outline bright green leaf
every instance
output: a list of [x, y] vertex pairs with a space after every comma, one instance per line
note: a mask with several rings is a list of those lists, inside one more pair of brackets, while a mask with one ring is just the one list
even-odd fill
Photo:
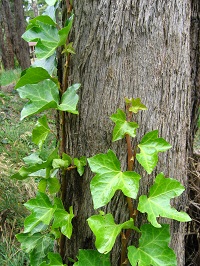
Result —
[[37, 152], [36, 153], [32, 153], [32, 154], [23, 158], [23, 159], [25, 163], [26, 164], [30, 166], [31, 165], [39, 164], [43, 163], [42, 159], [40, 158]]
[[62, 259], [60, 255], [61, 254], [50, 252], [48, 254], [48, 258], [50, 262], [48, 264], [45, 262], [44, 262], [39, 266], [66, 266], [66, 264], [63, 264]]
[[51, 108], [57, 108], [59, 101], [59, 93], [57, 85], [52, 81], [50, 80], [45, 80], [37, 84], [32, 84], [26, 85], [18, 89], [19, 94], [22, 99], [29, 99], [29, 101], [24, 107], [21, 113], [21, 119], [25, 118], [26, 117]]
[[62, 46], [62, 45], [66, 44], [66, 41], [72, 26], [73, 20], [73, 16], [74, 18], [73, 14], [69, 20], [69, 21], [68, 25], [60, 30], [59, 29], [58, 35], [59, 33], [60, 40], [58, 44], [58, 46]]
[[17, 89], [24, 86], [28, 84], [37, 84], [37, 83], [42, 81], [46, 79], [50, 79], [51, 77], [47, 71], [41, 67], [32, 67], [22, 72], [25, 73], [21, 77], [17, 84], [16, 83], [15, 89]]
[[39, 146], [40, 150], [42, 146], [48, 135], [50, 131], [50, 129], [47, 122], [47, 118], [46, 115], [38, 119], [37, 123], [32, 132], [32, 139], [33, 143], [34, 143]]
[[117, 237], [123, 228], [124, 229], [133, 229], [139, 231], [134, 225], [133, 218], [128, 221], [122, 224], [115, 224], [112, 214], [108, 214], [104, 215], [100, 214], [98, 215], [94, 215], [87, 219], [89, 226], [93, 232], [96, 238], [95, 245], [98, 251], [105, 254], [111, 251], [112, 248], [115, 243]]
[[40, 22], [51, 25], [52, 26], [56, 26], [56, 24], [54, 20], [52, 20], [52, 18], [50, 16], [46, 15], [40, 15], [42, 16], [38, 16], [30, 20], [28, 25], [26, 29], [27, 30], [28, 30], [33, 27], [36, 26], [36, 27], [38, 26], [38, 22]]
[[132, 171], [121, 172], [120, 167], [120, 162], [112, 150], [109, 150], [107, 154], [99, 154], [95, 156], [88, 159], [88, 162], [91, 169], [96, 174], [93, 178], [91, 182], [90, 187], [94, 204], [95, 209], [103, 206], [107, 204], [111, 199], [114, 195], [117, 190], [121, 190], [127, 196], [135, 199], [137, 196], [139, 185], [140, 175]]
[[47, 181], [47, 186], [50, 194], [57, 193], [60, 189], [60, 185], [61, 187], [59, 180], [56, 178], [48, 178]]
[[42, 178], [39, 183], [38, 186], [38, 191], [44, 193], [45, 193], [47, 186], [47, 179], [43, 178]]
[[52, 205], [47, 195], [43, 193], [39, 192], [37, 194], [35, 199], [31, 199], [26, 203], [24, 204], [28, 210], [29, 210], [33, 213], [27, 217], [24, 222], [24, 233], [31, 232], [33, 228], [39, 224], [41, 222], [43, 222], [45, 224], [49, 224], [51, 220], [56, 209], [56, 207]]
[[76, 265], [77, 266], [111, 266], [110, 259], [110, 258], [109, 254], [102, 254], [95, 250], [79, 250], [78, 258], [78, 262], [75, 263], [74, 266]]
[[79, 98], [77, 94], [76, 93], [79, 88], [80, 88], [81, 84], [73, 84], [73, 85], [68, 88], [67, 88], [66, 92], [62, 95], [61, 102], [61, 103], [58, 107], [58, 109], [62, 111], [66, 111], [74, 114], [78, 114], [78, 110], [77, 112], [76, 108], [78, 101]]
[[138, 161], [149, 174], [151, 173], [157, 164], [158, 160], [158, 154], [159, 152], [163, 152], [171, 148], [171, 146], [167, 141], [162, 138], [158, 138], [158, 130], [154, 130], [146, 134], [142, 139], [139, 145], [138, 146], [140, 149], [140, 153], [138, 154], [136, 154], [136, 158]]
[[136, 135], [136, 129], [138, 128], [138, 124], [134, 122], [130, 122], [126, 121], [126, 116], [124, 112], [120, 109], [118, 109], [116, 114], [114, 114], [110, 117], [112, 121], [116, 124], [113, 131], [113, 136], [112, 141], [115, 141], [124, 138], [125, 135], [127, 134], [131, 136], [131, 137], [135, 137]]
[[147, 107], [143, 104], [141, 103], [141, 99], [139, 98], [135, 98], [137, 99], [131, 98], [132, 99], [125, 98], [126, 103], [131, 104], [130, 108], [129, 106], [129, 111], [134, 113], [138, 113], [139, 110], [147, 110]]
[[74, 158], [74, 162], [73, 160], [75, 166], [77, 167], [77, 170], [80, 176], [82, 176], [84, 172], [84, 167], [86, 166], [87, 162], [87, 160], [85, 156], [81, 157], [80, 159], [76, 158]]
[[142, 235], [139, 241], [139, 247], [137, 248], [133, 246], [129, 246], [128, 249], [128, 258], [132, 266], [175, 266], [177, 265], [176, 261], [176, 257], [174, 251], [168, 247], [170, 240], [169, 225], [162, 225], [162, 228], [155, 228], [151, 225], [149, 224], [145, 224], [141, 227]]
[[70, 164], [71, 163], [67, 160], [59, 159], [54, 159], [52, 164], [53, 168], [67, 168]]
[[20, 233], [16, 235], [17, 240], [21, 243], [21, 248], [28, 253], [35, 248], [38, 244], [38, 242], [42, 241], [42, 239], [44, 236], [39, 233], [31, 235], [28, 233]]
[[59, 198], [55, 198], [55, 200], [54, 201], [57, 206], [57, 208], [54, 214], [54, 219], [52, 227], [52, 229], [55, 229], [60, 227], [62, 234], [63, 234], [68, 238], [70, 239], [72, 234], [72, 220], [74, 216], [72, 207], [69, 208], [69, 213], [65, 210], [61, 201]]
[[160, 227], [162, 226], [158, 223], [156, 218], [160, 216], [168, 218], [178, 220], [176, 221], [186, 222], [191, 220], [189, 216], [189, 215], [184, 212], [179, 212], [175, 209], [171, 207], [170, 202], [171, 199], [180, 195], [184, 191], [184, 187], [180, 184], [180, 182], [174, 179], [169, 178], [165, 178], [165, 177], [162, 172], [156, 176], [155, 182], [151, 188], [148, 197], [145, 195], [140, 196], [139, 201], [138, 210], [143, 213], [147, 213], [148, 217], [147, 217], [149, 222], [155, 227]]

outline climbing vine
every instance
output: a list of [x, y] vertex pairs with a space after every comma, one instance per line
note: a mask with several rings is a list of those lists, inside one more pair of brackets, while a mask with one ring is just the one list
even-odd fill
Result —
[[[31, 67], [23, 72], [19, 81], [15, 87], [21, 98], [28, 100], [21, 113], [21, 119], [41, 113], [32, 133], [32, 140], [38, 147], [38, 151], [26, 157], [26, 165], [11, 177], [20, 180], [35, 176], [38, 183], [38, 191], [35, 198], [29, 200], [25, 205], [31, 214], [24, 220], [24, 231], [16, 236], [22, 247], [30, 256], [30, 262], [31, 266], [63, 265], [63, 237], [70, 238], [72, 234], [73, 206], [65, 210], [63, 203], [66, 196], [64, 191], [66, 172], [75, 169], [82, 175], [87, 162], [94, 175], [89, 186], [95, 210], [108, 204], [117, 190], [121, 190], [127, 199], [130, 216], [129, 220], [121, 224], [116, 224], [111, 213], [105, 213], [100, 210], [98, 215], [93, 215], [87, 219], [88, 224], [96, 238], [95, 245], [97, 250], [80, 250], [74, 263], [75, 266], [110, 266], [109, 253], [112, 249], [117, 237], [121, 233], [122, 238], [121, 259], [121, 265], [127, 265], [129, 260], [131, 265], [151, 265], [156, 266], [167, 265], [171, 266], [176, 265], [176, 259], [174, 251], [169, 246], [170, 236], [168, 224], [160, 224], [157, 218], [161, 216], [183, 222], [190, 221], [190, 217], [185, 212], [179, 212], [170, 206], [170, 200], [178, 196], [184, 191], [184, 187], [176, 180], [165, 176], [162, 172], [156, 176], [153, 184], [150, 188], [148, 195], [142, 195], [138, 198], [138, 193], [142, 176], [134, 171], [134, 163], [136, 159], [147, 173], [151, 174], [158, 162], [158, 153], [166, 151], [172, 147], [168, 142], [159, 136], [158, 130], [154, 130], [145, 134], [141, 140], [135, 147], [131, 147], [131, 139], [136, 136], [139, 125], [132, 121], [132, 115], [147, 109], [139, 98], [125, 98], [126, 111], [119, 109], [110, 117], [114, 124], [112, 141], [119, 141], [126, 137], [128, 158], [127, 171], [121, 171], [120, 162], [113, 149], [104, 154], [98, 154], [90, 158], [73, 158], [65, 152], [64, 134], [65, 112], [78, 115], [77, 105], [79, 98], [77, 93], [81, 88], [81, 84], [73, 84], [67, 88], [68, 80], [67, 81], [68, 64], [71, 54], [74, 54], [73, 43], [68, 42], [68, 36], [73, 23], [73, 13], [72, 2], [68, 2], [68, 18], [63, 28], [59, 29], [56, 19], [56, 11], [60, 5], [58, 0], [46, 0], [48, 7], [44, 14], [33, 19], [29, 23], [25, 32], [22, 37], [27, 41], [37, 41], [36, 52], [37, 60]], [[43, 112], [50, 109], [58, 110], [59, 114], [62, 135], [56, 147], [44, 160], [41, 155], [42, 148], [49, 134], [52, 134], [47, 117]], [[56, 76], [56, 51], [57, 47], [62, 47], [62, 51], [66, 56], [66, 60], [63, 83], [61, 84]], [[138, 212], [147, 214], [148, 223], [143, 225], [139, 228], [135, 226], [134, 221]], [[137, 232], [140, 236], [139, 246], [128, 245], [132, 232]], [[59, 253], [54, 252], [55, 240], [59, 247]], [[137, 209], [134, 209], [133, 200], [138, 199]], [[58, 170], [62, 174], [58, 178]]]

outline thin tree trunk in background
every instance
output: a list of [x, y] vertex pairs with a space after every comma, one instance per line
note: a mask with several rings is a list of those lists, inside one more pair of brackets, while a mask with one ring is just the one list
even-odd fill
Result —
[[[124, 140], [113, 143], [111, 133], [114, 125], [108, 117], [119, 108], [125, 109], [124, 98], [139, 97], [149, 109], [133, 118], [140, 125], [138, 138], [133, 140], [134, 147], [143, 135], [152, 130], [158, 129], [161, 136], [171, 143], [172, 147], [170, 151], [159, 156], [160, 162], [153, 173], [154, 177], [162, 171], [167, 176], [175, 178], [181, 182], [187, 188], [188, 181], [187, 177], [188, 159], [192, 140], [189, 136], [193, 129], [191, 122], [195, 92], [198, 86], [193, 86], [191, 81], [190, 40], [191, 6], [188, 0], [177, 1], [119, 0], [114, 1], [108, 0], [91, 1], [85, 0], [73, 0], [75, 19], [72, 37], [77, 55], [71, 55], [69, 85], [79, 82], [83, 85], [80, 90], [79, 116], [66, 114], [66, 152], [75, 157], [85, 156], [90, 157], [97, 153], [104, 153], [111, 147], [117, 154], [122, 163], [122, 170], [126, 169], [126, 144]], [[94, 237], [85, 220], [94, 213], [89, 184], [93, 175], [88, 167], [81, 178], [75, 171], [66, 176], [66, 195], [65, 205], [67, 209], [72, 205], [76, 216], [73, 220], [74, 232], [71, 240], [65, 240], [65, 260], [69, 265], [73, 265], [66, 259], [70, 257], [75, 259], [79, 249], [94, 248]], [[171, 226], [172, 239], [171, 244], [177, 254], [178, 266], [185, 266], [185, 224], [172, 221]], [[117, 192], [111, 203], [101, 209], [107, 213], [111, 212], [114, 216], [116, 222], [120, 223], [128, 219], [128, 210], [125, 199], [121, 192]], [[153, 181], [153, 177], [146, 174], [136, 162], [136, 170], [142, 175], [141, 188], [139, 194], [147, 194]], [[119, 236], [111, 254], [112, 266], [119, 265], [121, 242]], [[186, 210], [188, 205], [187, 192], [173, 202], [175, 207], [179, 210]], [[143, 219], [139, 214], [136, 222], [139, 226]], [[132, 243], [137, 242], [136, 236], [132, 235]], [[65, 9], [65, 1], [62, 2]]]
[[1, 26], [0, 33], [0, 45], [2, 53], [2, 59], [3, 65], [6, 70], [9, 69], [13, 69], [14, 67], [14, 51], [12, 41], [12, 34], [9, 28], [9, 23], [12, 23], [12, 16], [7, 16], [10, 14], [9, 11], [9, 2], [8, 4], [7, 0], [2, 0], [0, 3], [0, 28]]
[[25, 23], [23, 5], [22, 0], [14, 0], [14, 8], [15, 26], [16, 30], [14, 34], [16, 34], [16, 39], [15, 37], [16, 42], [15, 46], [16, 56], [19, 63], [22, 69], [25, 69], [29, 67], [30, 65], [30, 59], [29, 48], [28, 43], [21, 38], [22, 35], [25, 31]]
[[39, 12], [37, 4], [37, 0], [32, 0], [32, 8], [34, 13], [34, 17], [35, 17], [39, 16]]

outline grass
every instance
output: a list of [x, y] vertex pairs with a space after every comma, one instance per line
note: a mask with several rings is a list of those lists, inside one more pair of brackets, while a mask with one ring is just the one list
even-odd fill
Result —
[[[16, 70], [0, 73], [0, 81], [2, 86], [0, 92], [0, 122], [1, 126], [0, 133], [0, 240], [0, 265], [5, 266], [16, 266], [29, 265], [27, 256], [20, 248], [20, 246], [15, 237], [15, 235], [23, 230], [23, 223], [25, 218], [29, 213], [23, 205], [26, 201], [35, 195], [37, 184], [34, 179], [27, 179], [23, 181], [12, 180], [8, 177], [21, 168], [20, 167], [24, 165], [23, 158], [29, 155], [37, 150], [37, 147], [32, 142], [31, 134], [37, 120], [38, 115], [34, 117], [30, 117], [20, 121], [20, 113], [26, 101], [19, 98], [18, 94], [14, 89], [14, 84], [19, 77], [19, 69]], [[50, 136], [42, 152], [44, 158], [55, 146], [55, 141], [54, 137]], [[55, 125], [53, 117], [52, 113], [50, 127], [55, 131]]]
[[21, 73], [21, 69], [19, 68], [17, 68], [13, 70], [4, 71], [1, 73], [0, 74], [0, 85], [3, 86], [10, 85], [8, 84], [15, 83], [19, 78]]

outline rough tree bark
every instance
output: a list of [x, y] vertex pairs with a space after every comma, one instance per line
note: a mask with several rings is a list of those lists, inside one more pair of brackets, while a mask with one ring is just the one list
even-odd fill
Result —
[[[192, 86], [191, 75], [190, 47], [191, 5], [189, 0], [176, 1], [172, 0], [167, 1], [131, 0], [101, 0], [97, 1], [85, 0], [73, 0], [75, 18], [72, 39], [74, 43], [76, 55], [71, 56], [68, 85], [79, 82], [83, 85], [80, 91], [79, 116], [66, 115], [66, 152], [75, 157], [85, 156], [90, 157], [97, 153], [104, 153], [110, 148], [114, 149], [122, 162], [122, 168], [126, 169], [126, 141], [111, 142], [111, 134], [113, 125], [108, 116], [117, 111], [118, 107], [124, 108], [124, 97], [140, 97], [143, 103], [148, 107], [148, 111], [142, 113], [134, 119], [140, 124], [139, 137], [133, 141], [133, 145], [137, 143], [141, 136], [148, 131], [155, 129], [159, 129], [159, 134], [172, 144], [172, 149], [160, 156], [160, 162], [153, 174], [154, 176], [162, 170], [166, 176], [177, 178], [187, 188], [187, 165], [191, 141], [190, 135], [192, 110], [196, 86]], [[93, 175], [87, 167], [83, 177], [78, 176], [75, 171], [69, 174], [66, 179], [66, 197], [65, 204], [66, 208], [72, 205], [76, 214], [73, 222], [74, 232], [70, 241], [65, 240], [65, 260], [69, 264], [67, 257], [75, 258], [79, 248], [94, 248], [94, 238], [85, 220], [94, 213], [89, 187], [89, 183]], [[179, 266], [185, 265], [185, 225], [172, 221], [171, 226], [172, 238], [171, 245], [176, 252]], [[118, 191], [110, 204], [102, 209], [114, 215], [116, 222], [122, 222], [128, 218], [128, 210], [123, 195]], [[143, 175], [140, 193], [148, 193], [149, 187], [152, 183], [152, 177], [144, 173], [137, 163], [135, 170]], [[111, 256], [113, 266], [119, 265], [120, 249], [120, 236], [113, 250]], [[186, 210], [188, 204], [186, 192], [173, 203], [178, 210]], [[142, 218], [138, 215], [137, 224], [141, 223]], [[62, 2], [66, 10], [65, 1]], [[197, 4], [198, 0], [193, 1]]]

